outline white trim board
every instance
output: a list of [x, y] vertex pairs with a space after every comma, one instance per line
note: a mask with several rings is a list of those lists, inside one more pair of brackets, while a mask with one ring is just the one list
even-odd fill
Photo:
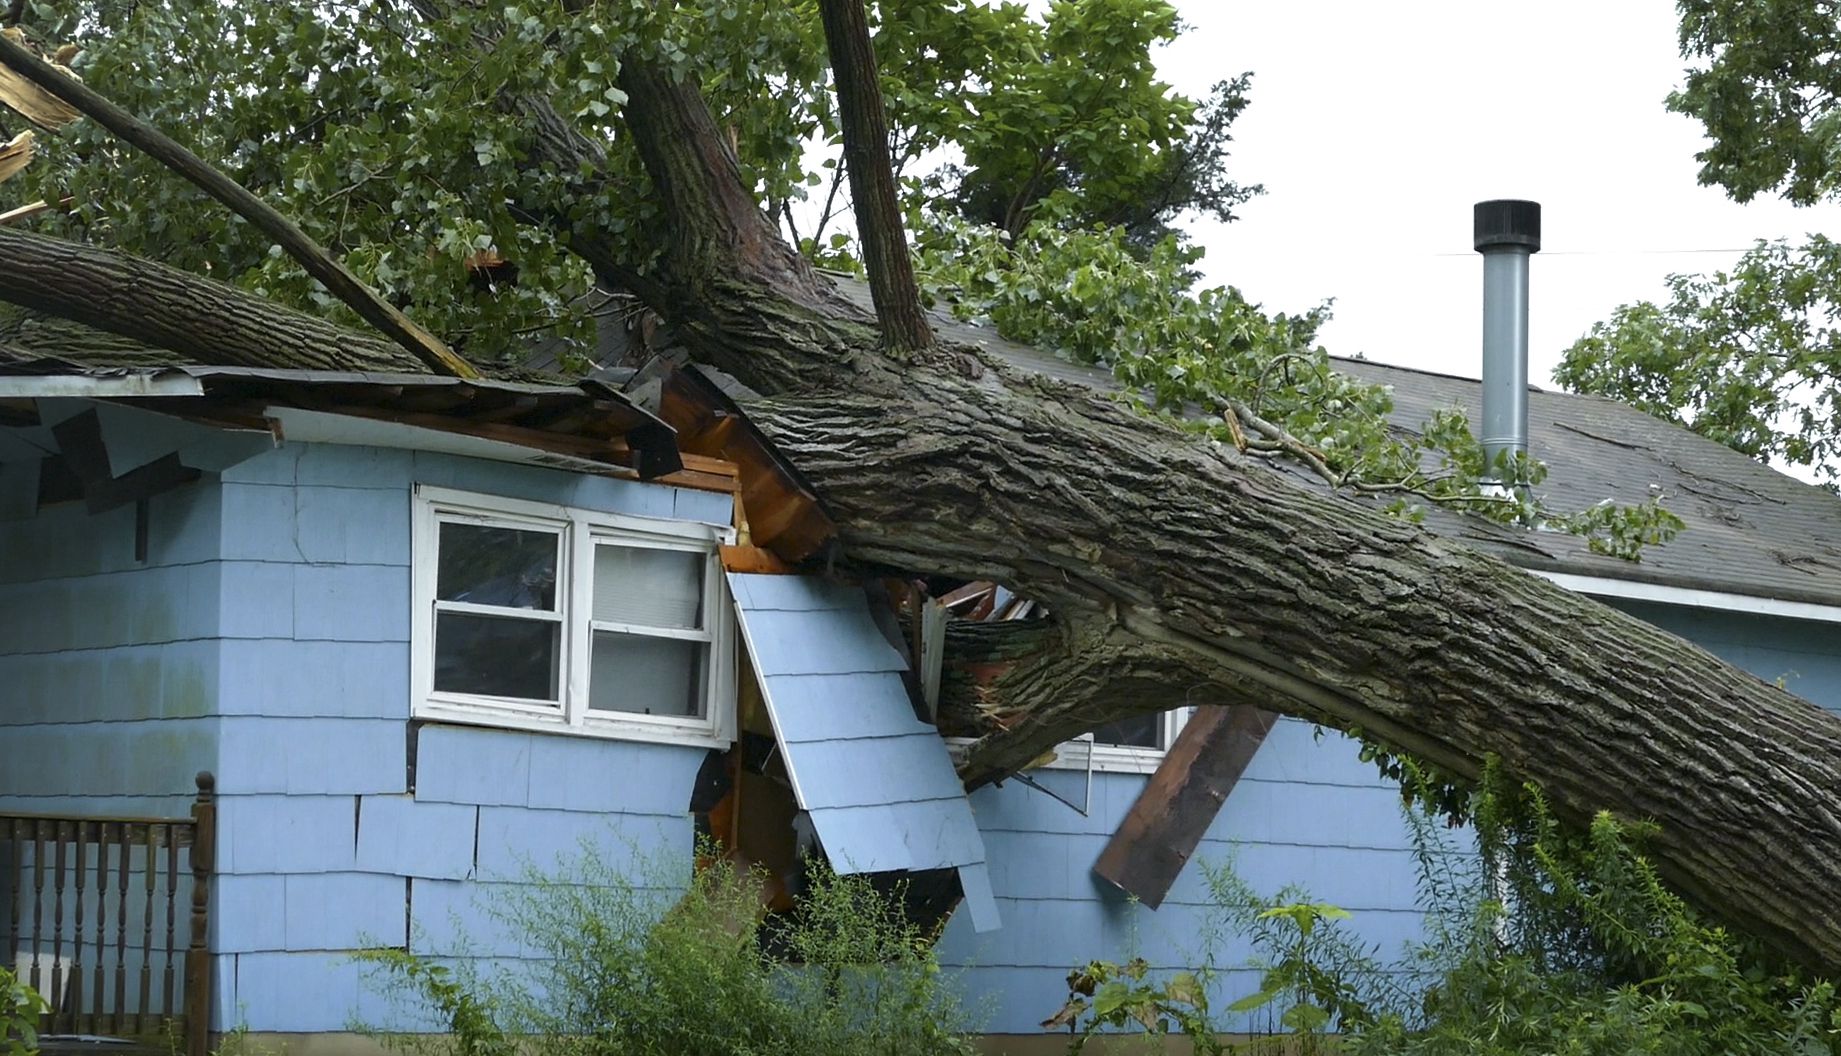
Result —
[[94, 398], [171, 396], [182, 397], [203, 396], [204, 388], [199, 379], [174, 371], [156, 374], [134, 373], [102, 377], [79, 375], [10, 375], [0, 378], [0, 396], [22, 398]]
[[1841, 606], [1826, 605], [1609, 578], [1545, 571], [1527, 570], [1532, 574], [1578, 593], [1600, 597], [1642, 601], [1679, 606], [1765, 615], [1804, 620], [1841, 623]]
[[630, 472], [617, 465], [537, 449], [509, 442], [392, 421], [272, 405], [264, 409], [264, 416], [279, 425], [280, 440], [411, 450], [539, 466], [546, 468], [601, 475], [617, 475]]

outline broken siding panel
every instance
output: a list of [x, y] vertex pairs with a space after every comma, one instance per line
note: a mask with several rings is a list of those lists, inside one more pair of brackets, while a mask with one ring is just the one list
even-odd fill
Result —
[[422, 725], [417, 736], [415, 795], [418, 800], [473, 805], [526, 805], [529, 801], [531, 744], [536, 735], [521, 731], [464, 726]]
[[877, 628], [861, 591], [809, 577], [733, 574], [728, 577], [746, 643], [800, 806], [806, 811], [834, 869], [850, 873], [958, 867], [970, 914], [980, 931], [997, 927], [996, 907], [984, 869], [984, 845], [947, 751], [936, 730], [917, 719], [903, 680], [906, 664]]
[[695, 840], [693, 821], [687, 811], [675, 817], [531, 810], [527, 808], [481, 807], [479, 817], [476, 877], [483, 880], [514, 881], [528, 878], [534, 872], [549, 875], [582, 863], [584, 856], [604, 868], [621, 871], [644, 886], [648, 870], [670, 874], [675, 863], [690, 864]]
[[686, 814], [697, 773], [708, 750], [702, 748], [560, 735], [537, 735], [531, 737], [528, 807], [600, 813], [642, 814], [676, 817]]
[[430, 879], [460, 880], [472, 875], [479, 807], [419, 801], [408, 795], [372, 795], [362, 797], [358, 812], [355, 868], [361, 872]]
[[737, 575], [730, 577], [731, 588], [738, 603], [750, 611], [774, 610], [807, 611], [822, 609], [855, 610], [863, 604], [863, 592], [859, 588], [808, 576], [778, 575]]
[[[933, 750], [938, 734], [929, 733], [891, 736], [802, 742], [788, 739], [788, 752], [797, 758], [794, 776], [807, 810], [886, 803], [963, 799], [964, 791], [945, 752]], [[789, 679], [774, 687], [782, 700], [795, 699], [802, 680]], [[905, 697], [894, 703], [905, 709], [909, 707]]]
[[962, 801], [901, 802], [814, 810], [809, 811], [832, 864], [841, 873], [859, 873], [954, 867], [982, 863], [985, 855], [983, 841]]

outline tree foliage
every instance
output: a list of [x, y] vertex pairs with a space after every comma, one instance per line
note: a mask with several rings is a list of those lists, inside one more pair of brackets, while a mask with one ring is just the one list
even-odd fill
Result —
[[1145, 248], [1172, 232], [1171, 223], [1179, 214], [1200, 213], [1231, 221], [1234, 209], [1260, 190], [1230, 179], [1225, 166], [1232, 123], [1248, 103], [1249, 74], [1223, 80], [1204, 101], [1186, 97], [1156, 78], [1150, 54], [1182, 31], [1174, 6], [1162, 0], [1057, 0], [1036, 20], [1024, 4], [900, 0], [883, 4], [877, 49], [903, 169], [932, 155], [949, 154], [943, 165], [912, 182], [931, 204], [1018, 237], [1045, 205], [1064, 226], [1122, 227], [1134, 244]]
[[1669, 281], [1671, 296], [1665, 304], [1642, 302], [1621, 307], [1569, 350], [1555, 376], [1562, 385], [1622, 400], [1659, 417], [1677, 422], [1752, 457], [1809, 468], [1831, 483], [1841, 475], [1841, 327], [1841, 246], [1817, 235], [1798, 248], [1781, 242], [1763, 243], [1745, 255], [1733, 269], [1708, 275], [1673, 275]]
[[1683, 0], [1679, 4], [1681, 53], [1691, 64], [1683, 87], [1669, 96], [1668, 108], [1699, 120], [1712, 143], [1699, 154], [1702, 183], [1724, 187], [1737, 201], [1746, 202], [1761, 193], [1780, 192], [1797, 204], [1812, 204], [1834, 193], [1836, 164], [1841, 155], [1841, 29], [1834, 6], [1824, 0]]
[[[1405, 809], [1418, 876], [1417, 901], [1426, 914], [1421, 936], [1400, 950], [1385, 950], [1362, 939], [1362, 915], [1319, 903], [1300, 887], [1263, 894], [1236, 874], [1230, 863], [1202, 863], [1212, 906], [1202, 926], [1204, 948], [1188, 952], [1195, 966], [1175, 973], [1151, 971], [1143, 962], [1094, 962], [1069, 973], [1070, 1000], [1047, 1025], [1080, 1027], [1068, 1050], [1073, 1054], [1096, 1029], [1136, 1024], [1151, 1034], [1190, 1034], [1198, 1052], [1254, 1054], [1331, 1051], [1363, 1056], [1627, 1056], [1732, 1056], [1736, 1054], [1826, 1056], [1841, 1050], [1841, 1004], [1833, 987], [1775, 959], [1751, 942], [1708, 922], [1664, 886], [1643, 850], [1648, 830], [1601, 813], [1584, 826], [1561, 825], [1537, 788], [1514, 782], [1492, 766], [1478, 786], [1433, 807], [1417, 784]], [[1228, 936], [1245, 938], [1261, 988], [1229, 1005], [1219, 949]], [[1256, 1030], [1269, 1023], [1287, 1033], [1227, 1046], [1217, 1032]], [[1339, 1037], [1328, 1047], [1314, 1033], [1333, 1023]]]
[[[1606, 502], [1582, 511], [1551, 510], [1538, 497], [1546, 467], [1534, 459], [1491, 467], [1459, 409], [1438, 410], [1415, 432], [1391, 428], [1392, 393], [1337, 372], [1314, 336], [1328, 314], [1327, 304], [1298, 315], [1269, 314], [1232, 287], [1201, 287], [1193, 267], [1200, 253], [1171, 235], [1140, 251], [1124, 229], [1063, 226], [1052, 209], [1013, 240], [998, 229], [949, 217], [923, 216], [917, 222], [922, 282], [959, 316], [990, 325], [1010, 339], [1055, 351], [1074, 362], [1106, 366], [1145, 409], [1183, 419], [1186, 425], [1257, 455], [1299, 463], [1333, 486], [1376, 496], [1393, 512], [1419, 519], [1431, 505], [1452, 507], [1507, 523], [1533, 523], [1582, 535], [1596, 552], [1636, 560], [1644, 546], [1667, 541], [1683, 523], [1654, 499], [1629, 507]], [[1509, 493], [1488, 485], [1500, 479], [1524, 481], [1529, 488]]]
[[[1555, 378], [1568, 387], [1625, 400], [1759, 459], [1808, 468], [1832, 486], [1841, 475], [1836, 414], [1841, 355], [1835, 331], [1841, 276], [1835, 244], [1814, 235], [1801, 245], [1761, 242], [1726, 272], [1670, 276], [1668, 300], [1622, 306], [1567, 350]], [[1669, 96], [1668, 108], [1699, 120], [1711, 142], [1699, 155], [1701, 182], [1722, 187], [1739, 203], [1773, 192], [1803, 206], [1835, 197], [1841, 146], [1841, 14], [1822, 0], [1684, 0], [1680, 5], [1682, 55], [1690, 64], [1683, 87]]]
[[[152, 5], [93, 0], [87, 5], [28, 4], [27, 25], [40, 39], [83, 44], [76, 68], [95, 85], [269, 198], [381, 292], [477, 362], [511, 364], [536, 336], [586, 350], [602, 284], [640, 282], [667, 238], [621, 114], [620, 55], [646, 55], [701, 83], [763, 208], [793, 225], [792, 203], [837, 182], [838, 129], [817, 15], [810, 5], [603, 2], [498, 7], [454, 0], [227, 5], [201, 0]], [[889, 0], [875, 9], [895, 153], [919, 232], [920, 268], [962, 314], [988, 320], [1007, 336], [1109, 367], [1156, 410], [1209, 409], [1216, 438], [1270, 456], [1297, 459], [1334, 485], [1382, 493], [1395, 510], [1413, 515], [1431, 503], [1581, 532], [1602, 552], [1629, 557], [1680, 528], [1659, 506], [1548, 511], [1531, 492], [1489, 493], [1484, 479], [1503, 475], [1537, 485], [1540, 466], [1486, 467], [1461, 413], [1439, 413], [1414, 437], [1387, 428], [1388, 394], [1334, 373], [1313, 338], [1328, 309], [1269, 314], [1231, 288], [1199, 289], [1193, 249], [1169, 225], [1182, 214], [1227, 217], [1255, 191], [1226, 172], [1230, 124], [1246, 104], [1246, 76], [1223, 82], [1208, 101], [1186, 98], [1155, 78], [1151, 52], [1182, 29], [1166, 0], [1058, 0], [1038, 17], [1021, 4], [942, 0]], [[33, 171], [29, 195], [73, 197], [74, 209], [53, 228], [220, 277], [297, 306], [343, 318], [347, 312], [262, 236], [144, 157], [83, 122]], [[558, 171], [539, 150], [541, 136], [578, 137], [606, 160], [596, 173]], [[620, 275], [598, 275], [573, 251], [574, 233], [591, 231], [628, 266]], [[848, 265], [849, 238], [821, 241], [822, 228], [803, 236], [809, 254]], [[512, 100], [549, 99], [543, 112]]]

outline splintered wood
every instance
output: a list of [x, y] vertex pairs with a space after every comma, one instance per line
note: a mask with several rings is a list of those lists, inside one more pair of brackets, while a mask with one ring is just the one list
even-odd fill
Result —
[[[81, 116], [77, 110], [9, 68], [0, 64], [0, 101], [29, 121], [48, 130], [55, 131], [69, 124]], [[23, 33], [16, 27], [1, 31], [7, 38], [15, 43], [28, 46]], [[60, 72], [75, 79], [79, 79], [70, 69], [59, 62], [47, 59]], [[68, 49], [60, 49], [59, 56], [66, 58], [71, 54]]]
[[21, 132], [8, 142], [0, 146], [0, 183], [20, 172], [32, 159], [34, 152], [34, 134], [29, 130]]
[[938, 598], [938, 603], [955, 617], [988, 622], [1023, 619], [1036, 614], [1039, 607], [1033, 600], [1019, 597], [989, 581], [971, 581]]

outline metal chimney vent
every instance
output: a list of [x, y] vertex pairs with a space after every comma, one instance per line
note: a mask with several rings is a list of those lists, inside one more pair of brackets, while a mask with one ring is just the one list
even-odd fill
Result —
[[1477, 203], [1474, 208], [1474, 248], [1484, 257], [1484, 287], [1481, 444], [1492, 473], [1499, 458], [1528, 454], [1529, 275], [1530, 256], [1540, 249], [1541, 207], [1537, 202], [1517, 200], [1493, 200]]

